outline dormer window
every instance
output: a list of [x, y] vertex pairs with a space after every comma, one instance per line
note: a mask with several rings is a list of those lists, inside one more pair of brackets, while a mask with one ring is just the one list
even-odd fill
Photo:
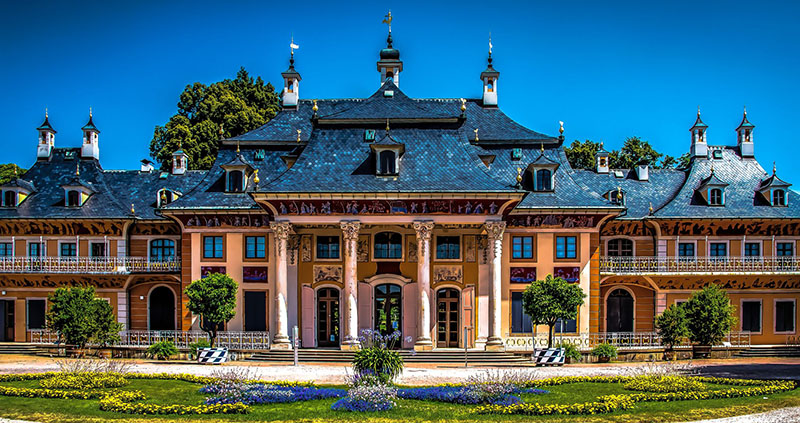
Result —
[[625, 193], [620, 189], [615, 189], [617, 190], [612, 190], [605, 194], [605, 198], [608, 199], [611, 204], [616, 205], [625, 205]]
[[227, 179], [227, 191], [232, 192], [243, 192], [244, 180], [243, 172], [239, 170], [232, 170], [228, 172]]
[[165, 188], [163, 188], [157, 192], [158, 202], [157, 200], [158, 207], [163, 207], [180, 197], [180, 194]]
[[772, 195], [772, 205], [775, 206], [786, 206], [786, 193], [784, 190], [780, 189], [774, 189]]
[[536, 171], [535, 181], [536, 183], [536, 191], [552, 191], [552, 174], [551, 170], [547, 169], [541, 169]]
[[387, 126], [386, 135], [378, 141], [370, 145], [375, 157], [375, 170], [377, 176], [397, 176], [399, 172], [400, 156], [404, 152], [405, 148], [404, 144], [394, 139], [389, 133], [389, 123], [387, 120]]
[[719, 188], [714, 188], [709, 190], [708, 195], [708, 201], [709, 205], [716, 206], [720, 206], [724, 205], [724, 201], [723, 190]]
[[253, 173], [254, 169], [246, 159], [242, 155], [237, 144], [235, 156], [231, 161], [221, 166], [226, 172], [224, 180], [225, 190], [227, 192], [244, 192], [247, 187], [247, 178]]
[[396, 167], [397, 169], [396, 162], [397, 161], [395, 152], [390, 150], [384, 150], [379, 153], [379, 162], [378, 173], [381, 175], [397, 175]]
[[523, 186], [527, 189], [533, 191], [544, 192], [553, 191], [554, 187], [554, 176], [555, 172], [559, 166], [559, 163], [546, 157], [544, 147], [542, 147], [539, 157], [534, 161], [528, 165], [525, 178], [523, 176]]
[[11, 190], [7, 190], [3, 192], [3, 196], [2, 198], [3, 202], [2, 206], [5, 207], [16, 207], [17, 205], [17, 195], [16, 191]]
[[77, 207], [81, 206], [81, 193], [76, 190], [68, 190], [66, 197], [66, 205], [69, 207]]

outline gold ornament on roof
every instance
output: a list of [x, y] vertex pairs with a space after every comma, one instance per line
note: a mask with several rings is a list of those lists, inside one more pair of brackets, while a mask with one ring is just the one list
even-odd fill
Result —
[[254, 172], [254, 183], [259, 185], [260, 179], [258, 175], [259, 170], [257, 169], [255, 169]]
[[544, 152], [544, 148], [543, 143], [540, 143], [540, 150], [543, 155]]
[[317, 100], [315, 100], [317, 99], [313, 100], [313, 106], [312, 108], [313, 112], [317, 112], [318, 110]]
[[623, 196], [621, 189], [621, 186], [618, 186], [617, 194], [617, 198], [618, 200], [622, 200]]
[[76, 164], [76, 168], [75, 175], [78, 176], [80, 175], [80, 170], [79, 168], [80, 162], [77, 162]]
[[564, 132], [564, 123], [563, 121], [559, 121], [560, 126], [559, 131], [560, 134], [563, 134]]
[[162, 205], [166, 202], [166, 194], [165, 190], [163, 190], [161, 191], [161, 195], [160, 197]]
[[45, 115], [47, 119], [49, 117], [48, 112], [48, 108], [46, 108], [46, 112]]
[[654, 209], [651, 201], [649, 204], [649, 214], [652, 215], [654, 211]]
[[523, 179], [522, 175], [522, 171], [521, 167], [517, 167], [517, 174], [516, 179], [517, 183], [521, 183]]
[[391, 10], [389, 10], [387, 14], [382, 21], [382, 23], [384, 23], [388, 25], [388, 28], [390, 34], [391, 32], [391, 26], [393, 18], [391, 12]]
[[131, 203], [131, 207], [130, 210], [131, 214], [135, 214], [135, 208], [133, 203]]
[[478, 133], [479, 129], [477, 128], [475, 128], [474, 131], [474, 135], [475, 135], [474, 139], [476, 142], [479, 141]]
[[463, 112], [467, 111], [466, 110], [466, 99], [462, 98], [461, 99], [461, 105], [460, 110]]
[[386, 125], [385, 130], [387, 134], [388, 135], [390, 131], [390, 122], [388, 118], [386, 120]]
[[301, 135], [302, 131], [301, 129], [297, 129], [297, 141], [298, 143], [301, 142]]

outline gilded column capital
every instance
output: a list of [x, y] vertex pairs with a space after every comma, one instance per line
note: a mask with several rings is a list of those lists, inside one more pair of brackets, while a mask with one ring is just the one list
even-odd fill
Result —
[[340, 224], [343, 233], [343, 237], [345, 241], [354, 241], [358, 239], [359, 232], [360, 228], [360, 221], [341, 221]]
[[284, 241], [288, 240], [292, 228], [292, 224], [290, 222], [280, 221], [270, 222], [270, 227], [273, 232], [275, 237], [277, 241]]
[[413, 227], [416, 232], [417, 240], [430, 241], [432, 236], [432, 232], [435, 224], [431, 221], [413, 221]]
[[495, 241], [501, 239], [505, 230], [506, 226], [506, 222], [497, 220], [498, 221], [489, 221], [485, 222], [484, 226], [486, 230], [488, 237], [490, 241]]

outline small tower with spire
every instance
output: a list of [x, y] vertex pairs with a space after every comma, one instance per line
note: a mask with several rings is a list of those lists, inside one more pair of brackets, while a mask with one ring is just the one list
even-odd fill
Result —
[[690, 153], [692, 157], [707, 157], [708, 153], [708, 148], [706, 134], [708, 127], [701, 119], [700, 114], [700, 109], [698, 106], [696, 122], [690, 129], [692, 142], [691, 145]]
[[81, 128], [83, 133], [83, 141], [81, 149], [81, 158], [92, 158], [99, 161], [99, 131], [93, 122], [93, 114], [90, 107], [89, 114], [89, 121]]
[[285, 72], [281, 73], [284, 81], [284, 86], [282, 94], [282, 106], [285, 108], [296, 108], [299, 100], [299, 84], [301, 77], [294, 67], [294, 50], [299, 48], [298, 44], [294, 44], [293, 37], [290, 44], [290, 56], [289, 67]]
[[753, 132], [755, 126], [748, 121], [746, 108], [744, 108], [742, 121], [736, 129], [738, 139], [737, 144], [739, 148], [741, 157], [746, 157], [750, 158], [754, 157]]
[[596, 154], [596, 169], [597, 173], [605, 173], [605, 174], [609, 173], [609, 152], [604, 149], [604, 145], [601, 141], [598, 150]]
[[490, 36], [489, 41], [489, 48], [487, 62], [487, 68], [482, 72], [480, 76], [483, 86], [483, 93], [482, 98], [483, 102], [483, 106], [498, 106], [497, 91], [497, 81], [499, 77], [499, 72], [494, 69], [492, 63], [492, 50], [493, 46]]
[[173, 152], [172, 171], [172, 175], [182, 175], [186, 173], [188, 166], [189, 157], [182, 148], [182, 144], [179, 144], [179, 149]]
[[393, 43], [391, 25], [393, 17], [390, 10], [382, 22], [388, 25], [387, 47], [380, 51], [380, 59], [377, 63], [377, 69], [380, 74], [380, 82], [381, 86], [388, 78], [391, 78], [396, 86], [399, 86], [399, 74], [403, 69], [403, 63], [400, 59], [400, 55], [399, 50], [393, 48]]
[[46, 159], [50, 157], [52, 149], [54, 148], [56, 130], [51, 125], [49, 122], [49, 118], [48, 111], [46, 110], [44, 122], [37, 128], [36, 128], [39, 134], [39, 139], [37, 149], [37, 158], [42, 159]]

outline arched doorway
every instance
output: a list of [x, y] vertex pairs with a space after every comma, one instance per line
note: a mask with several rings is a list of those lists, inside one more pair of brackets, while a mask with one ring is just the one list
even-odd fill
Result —
[[339, 346], [340, 333], [339, 324], [340, 320], [339, 301], [339, 290], [335, 288], [321, 288], [317, 294], [317, 336], [318, 346], [322, 347]]
[[606, 300], [606, 332], [633, 332], [634, 312], [634, 299], [630, 293], [625, 289], [617, 288], [610, 293]]
[[[387, 283], [375, 286], [374, 291], [374, 308], [375, 312], [374, 325], [376, 331], [383, 335], [389, 335], [396, 331], [402, 331], [401, 324], [402, 313], [401, 306], [401, 286]], [[395, 346], [399, 346], [402, 342], [397, 342]]]
[[175, 330], [175, 296], [172, 290], [165, 286], [160, 286], [153, 289], [149, 295], [148, 304], [149, 330]]
[[448, 347], [458, 347], [459, 337], [459, 290], [452, 288], [445, 288], [437, 290], [437, 347], [441, 348]]

